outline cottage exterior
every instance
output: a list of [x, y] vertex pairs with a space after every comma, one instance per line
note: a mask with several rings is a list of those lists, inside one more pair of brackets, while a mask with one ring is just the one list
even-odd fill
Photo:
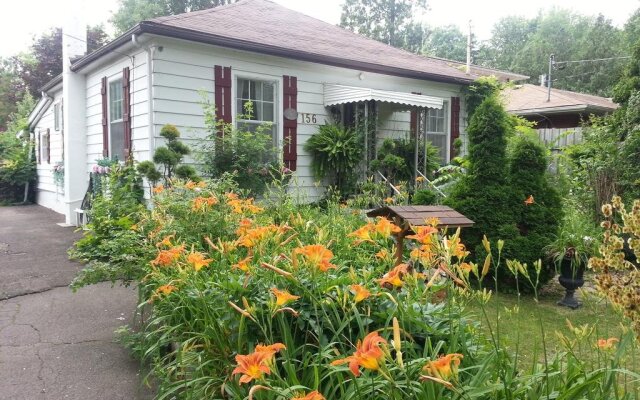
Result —
[[[306, 140], [317, 131], [318, 126], [336, 119], [351, 123], [345, 117], [363, 108], [377, 116], [376, 143], [387, 137], [406, 137], [417, 132], [439, 148], [444, 162], [453, 156], [453, 140], [465, 137], [465, 110], [462, 89], [477, 77], [443, 60], [421, 57], [360, 36], [332, 25], [290, 10], [266, 0], [242, 0], [234, 4], [196, 12], [144, 21], [104, 47], [86, 56], [84, 41], [74, 39], [85, 35], [82, 22], [67, 28], [64, 37], [64, 73], [44, 87], [42, 98], [30, 116], [30, 127], [36, 140], [38, 163], [37, 203], [66, 215], [67, 223], [76, 224], [76, 212], [88, 188], [90, 174], [97, 160], [107, 157], [122, 159], [129, 154], [137, 161], [150, 159], [156, 146], [161, 145], [160, 128], [165, 124], [174, 124], [180, 129], [187, 144], [206, 135], [202, 104], [203, 95], [216, 104], [218, 119], [236, 124], [244, 101], [251, 100], [256, 107], [256, 122], [272, 122], [275, 141], [284, 147], [282, 159], [295, 172], [298, 185], [310, 201], [322, 197], [323, 187], [316, 184], [310, 169], [310, 157], [302, 150]], [[64, 182], [54, 180], [53, 167], [64, 164]]]

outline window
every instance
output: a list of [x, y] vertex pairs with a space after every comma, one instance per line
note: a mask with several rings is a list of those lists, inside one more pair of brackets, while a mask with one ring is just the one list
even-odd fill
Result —
[[448, 139], [447, 128], [448, 128], [447, 121], [448, 112], [447, 111], [447, 103], [444, 104], [442, 109], [427, 109], [426, 132], [426, 137], [429, 142], [439, 150], [439, 154], [442, 164], [447, 162]]
[[62, 103], [58, 103], [54, 105], [54, 130], [56, 131], [60, 131], [62, 126]]
[[[275, 82], [238, 78], [237, 83], [236, 110], [236, 119], [238, 127], [242, 127], [254, 133], [258, 127], [263, 124], [271, 124], [271, 133], [274, 139], [274, 145], [277, 145], [276, 106], [276, 84]], [[251, 103], [251, 107], [247, 106]]]
[[48, 128], [45, 133], [40, 135], [40, 154], [41, 160], [39, 161], [45, 161], [50, 164], [50, 133]]
[[123, 92], [122, 81], [120, 79], [109, 83], [109, 151], [111, 157], [121, 161], [125, 159], [125, 143], [124, 132], [123, 109]]

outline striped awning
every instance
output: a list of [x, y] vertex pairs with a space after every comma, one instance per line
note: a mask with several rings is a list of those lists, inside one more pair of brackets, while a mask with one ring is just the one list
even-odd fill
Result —
[[359, 87], [346, 86], [331, 84], [324, 84], [324, 105], [327, 106], [374, 100], [374, 101], [401, 104], [413, 107], [441, 109], [443, 106], [443, 98], [400, 92], [382, 90]]

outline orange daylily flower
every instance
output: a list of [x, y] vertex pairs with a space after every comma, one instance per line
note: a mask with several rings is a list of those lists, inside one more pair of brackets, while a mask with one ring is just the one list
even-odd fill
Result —
[[242, 374], [239, 381], [241, 383], [248, 383], [253, 380], [261, 379], [265, 375], [269, 375], [271, 371], [267, 363], [271, 358], [271, 354], [267, 352], [256, 352], [246, 355], [236, 355], [235, 359], [237, 363], [237, 367], [232, 371], [232, 375]]
[[408, 272], [408, 265], [404, 263], [398, 265], [386, 274], [380, 279], [378, 281], [382, 287], [393, 288], [402, 287], [404, 284], [403, 278]]
[[430, 361], [423, 367], [423, 371], [424, 371], [431, 376], [441, 379], [448, 382], [452, 377], [456, 377], [458, 372], [458, 368], [463, 355], [457, 353], [453, 353], [441, 356], [436, 360]]
[[366, 241], [367, 242], [373, 242], [372, 238], [371, 237], [371, 233], [374, 227], [373, 223], [368, 223], [360, 228], [353, 232], [348, 235], [350, 237], [354, 237], [358, 240], [356, 240], [356, 244], [359, 244]]
[[432, 226], [417, 226], [412, 228], [415, 233], [412, 235], [405, 236], [409, 239], [413, 239], [423, 244], [429, 244], [432, 242], [433, 234], [438, 233], [438, 229]]
[[219, 200], [215, 197], [213, 196], [211, 197], [197, 197], [193, 199], [192, 206], [192, 210], [195, 211], [203, 211], [212, 206], [218, 204]]
[[331, 250], [322, 245], [317, 244], [315, 245], [309, 245], [301, 247], [294, 249], [294, 258], [296, 254], [301, 254], [306, 260], [310, 265], [324, 272], [325, 272], [332, 268], [336, 268], [335, 265], [330, 263], [330, 261], [334, 256]]
[[305, 395], [302, 395], [294, 397], [290, 400], [326, 400], [324, 396], [317, 391], [313, 391]]
[[165, 189], [163, 184], [160, 184], [153, 188], [153, 193], [155, 194], [159, 194], [163, 192], [164, 190]]
[[294, 301], [301, 297], [299, 296], [293, 295], [288, 292], [289, 291], [284, 290], [280, 290], [276, 288], [272, 288], [271, 291], [275, 296], [276, 298], [276, 305], [278, 306], [282, 306], [292, 301]]
[[225, 198], [226, 196], [227, 200], [236, 200], [238, 199], [238, 195], [232, 192], [227, 192], [229, 193], [225, 193]]
[[388, 197], [384, 199], [384, 202], [387, 204], [392, 204], [394, 203], [394, 199], [392, 197]]
[[157, 288], [155, 292], [156, 294], [157, 295], [161, 295], [159, 294], [166, 295], [167, 295], [177, 289], [174, 285], [166, 284], [168, 285], [163, 285]]
[[244, 234], [253, 226], [253, 222], [251, 219], [245, 218], [239, 222], [239, 226], [235, 233], [239, 236], [245, 235]]
[[232, 265], [233, 270], [234, 269], [239, 269], [244, 272], [248, 272], [249, 270], [249, 264], [252, 260], [252, 256], [249, 256]]
[[168, 235], [162, 239], [162, 241], [156, 244], [157, 247], [161, 247], [163, 246], [170, 247], [174, 244], [171, 243], [171, 239], [175, 236], [173, 235]]
[[239, 237], [238, 241], [238, 245], [249, 248], [256, 246], [258, 244], [268, 236], [268, 234], [273, 233], [277, 229], [273, 226], [266, 226], [264, 227], [258, 227], [246, 230], [244, 234]]
[[184, 245], [179, 246], [175, 246], [170, 249], [166, 250], [160, 250], [156, 258], [150, 263], [154, 266], [166, 266], [170, 265], [178, 259], [184, 250]]
[[191, 190], [196, 188], [197, 186], [198, 185], [194, 182], [190, 180], [185, 184], [185, 188], [189, 189]]
[[613, 338], [605, 339], [598, 339], [597, 343], [597, 347], [602, 350], [608, 350], [612, 349], [614, 345], [618, 342], [619, 342], [619, 339], [615, 338], [611, 337]]
[[198, 271], [204, 267], [209, 265], [211, 261], [214, 261], [211, 259], [206, 259], [204, 254], [200, 252], [191, 252], [187, 257], [187, 262], [193, 265], [195, 270]]
[[275, 344], [268, 345], [264, 345], [260, 344], [256, 345], [255, 350], [254, 350], [257, 354], [258, 352], [262, 353], [265, 353], [269, 355], [269, 357], [266, 361], [270, 361], [274, 359], [275, 354], [282, 350], [286, 349], [285, 345], [281, 343], [273, 343]]
[[227, 204], [232, 208], [232, 212], [237, 213], [235, 214], [253, 213], [253, 214], [261, 212], [263, 209], [253, 204], [253, 198], [245, 199], [239, 199], [236, 194], [231, 193], [226, 195], [228, 199]]
[[383, 248], [375, 254], [375, 257], [382, 260], [387, 259], [390, 255], [389, 251], [385, 248]]
[[431, 247], [428, 245], [423, 245], [418, 248], [412, 249], [410, 253], [410, 258], [419, 262], [424, 265], [430, 265], [434, 262], [435, 258], [435, 254], [431, 251]]
[[535, 196], [531, 195], [524, 201], [524, 203], [526, 206], [531, 205], [535, 203], [534, 197]]
[[384, 237], [388, 237], [393, 233], [399, 233], [402, 229], [396, 225], [386, 218], [380, 217], [374, 227], [376, 232]]
[[356, 304], [362, 301], [371, 296], [371, 292], [361, 285], [355, 284], [354, 284], [350, 286], [351, 290], [354, 292], [355, 296], [354, 300]]
[[330, 364], [334, 366], [348, 363], [351, 371], [357, 378], [360, 374], [360, 367], [371, 370], [378, 370], [380, 367], [380, 361], [385, 356], [379, 345], [383, 343], [385, 344], [388, 342], [376, 332], [372, 332], [367, 335], [362, 342], [358, 341], [355, 353], [351, 356], [342, 359], [336, 360]]
[[420, 183], [421, 182], [425, 181], [425, 178], [423, 176], [419, 176], [415, 178], [415, 181]]

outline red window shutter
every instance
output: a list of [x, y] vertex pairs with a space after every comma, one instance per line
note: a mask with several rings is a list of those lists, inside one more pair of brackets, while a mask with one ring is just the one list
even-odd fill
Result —
[[451, 97], [451, 118], [450, 149], [450, 158], [454, 158], [456, 156], [455, 152], [454, 141], [460, 137], [460, 97]]
[[41, 153], [42, 141], [42, 136], [40, 131], [38, 131], [37, 150], [37, 163], [40, 164], [41, 164], [42, 157]]
[[130, 72], [130, 67], [124, 67], [122, 75], [123, 99], [122, 105], [123, 109], [122, 111], [123, 117], [124, 139], [125, 145], [124, 154], [127, 159], [133, 154], [131, 153], [132, 147], [132, 137], [131, 114]]
[[[292, 171], [295, 171], [297, 167], [297, 113], [289, 113], [285, 112], [288, 108], [297, 111], [297, 78], [292, 76], [284, 76], [283, 78], [283, 107], [284, 123], [283, 126], [284, 130], [283, 137], [284, 141], [283, 160], [286, 167]], [[287, 116], [291, 117], [296, 116], [292, 119], [288, 119]]]
[[50, 144], [51, 138], [50, 133], [50, 129], [47, 129], [46, 135], [47, 139], [46, 144], [47, 145], [46, 150], [46, 160], [49, 165], [50, 163], [50, 154], [51, 142]]
[[109, 157], [109, 140], [108, 117], [108, 107], [107, 84], [107, 78], [103, 76], [101, 84], [102, 108], [102, 135], [103, 153], [103, 157]]
[[[231, 90], [232, 84], [231, 71], [231, 67], [224, 67], [216, 65], [214, 68], [215, 93], [214, 98], [216, 109], [216, 118], [218, 122], [222, 121], [226, 124], [232, 123], [232, 95]], [[218, 136], [222, 137], [224, 133], [223, 129], [219, 129]]]

